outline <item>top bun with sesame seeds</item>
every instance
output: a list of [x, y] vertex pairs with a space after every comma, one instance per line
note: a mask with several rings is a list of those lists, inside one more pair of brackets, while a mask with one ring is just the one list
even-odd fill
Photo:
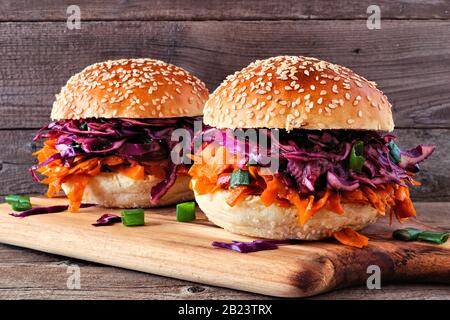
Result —
[[203, 82], [182, 68], [155, 59], [123, 59], [93, 64], [71, 77], [56, 97], [51, 114], [51, 120], [98, 118], [164, 118], [197, 116], [202, 114], [202, 110], [209, 93]]
[[298, 128], [307, 129], [344, 129], [392, 131], [394, 127], [391, 106], [384, 94], [377, 88], [375, 83], [367, 80], [345, 67], [314, 58], [298, 56], [280, 56], [262, 60], [258, 60], [241, 70], [227, 77], [225, 81], [211, 95], [204, 108], [204, 123], [219, 128], [277, 128], [289, 130]]

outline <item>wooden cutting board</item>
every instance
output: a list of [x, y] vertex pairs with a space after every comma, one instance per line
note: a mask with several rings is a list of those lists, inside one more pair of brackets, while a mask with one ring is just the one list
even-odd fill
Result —
[[[146, 210], [146, 225], [141, 227], [126, 227], [119, 223], [111, 226], [95, 227], [91, 225], [104, 213], [120, 214], [120, 210], [114, 210], [95, 207], [82, 209], [77, 213], [64, 212], [17, 218], [8, 215], [11, 210], [8, 204], [0, 204], [0, 242], [94, 262], [212, 285], [225, 287], [280, 297], [303, 297], [353, 285], [364, 285], [368, 279], [367, 267], [374, 264], [380, 267], [382, 284], [392, 281], [412, 281], [450, 283], [450, 241], [442, 245], [414, 242], [395, 241], [391, 237], [392, 230], [409, 226], [432, 229], [416, 221], [389, 227], [386, 218], [362, 232], [370, 237], [369, 247], [360, 249], [343, 246], [332, 240], [280, 246], [280, 249], [243, 254], [224, 249], [218, 249], [211, 246], [211, 241], [249, 241], [254, 239], [229, 233], [209, 223], [203, 214], [197, 209], [197, 220], [190, 223], [175, 222], [175, 209], [171, 207]], [[65, 199], [32, 198], [33, 205], [40, 206], [67, 204]]]

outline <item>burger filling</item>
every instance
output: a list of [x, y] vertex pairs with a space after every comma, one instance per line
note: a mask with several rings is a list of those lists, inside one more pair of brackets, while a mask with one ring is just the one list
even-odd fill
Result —
[[[34, 140], [45, 139], [43, 148], [34, 153], [40, 163], [30, 169], [34, 179], [48, 185], [47, 195], [51, 197], [60, 191], [62, 184], [66, 182], [71, 184], [71, 189], [68, 193], [70, 211], [77, 211], [80, 206], [85, 188], [91, 178], [101, 173], [108, 172], [120, 173], [132, 179], [143, 180], [148, 174], [162, 180], [151, 189], [150, 202], [155, 204], [161, 198], [174, 183], [177, 176], [187, 175], [189, 167], [183, 164], [175, 165], [170, 158], [170, 154], [177, 142], [171, 141], [172, 131], [178, 128], [184, 128], [193, 135], [193, 124], [196, 118], [183, 117], [166, 119], [100, 119], [62, 120], [51, 123], [39, 131]], [[37, 172], [45, 176], [43, 180], [38, 179]]]
[[[228, 191], [227, 202], [232, 207], [250, 195], [260, 196], [261, 201], [265, 206], [276, 205], [283, 207], [293, 206], [297, 207], [299, 223], [303, 225], [316, 213], [323, 208], [338, 214], [344, 214], [343, 203], [361, 204], [373, 206], [381, 215], [389, 214], [401, 220], [415, 215], [416, 211], [411, 201], [408, 185], [421, 185], [412, 178], [419, 170], [418, 163], [430, 156], [436, 147], [432, 145], [422, 145], [410, 150], [400, 150], [395, 142], [396, 136], [389, 134], [384, 136], [374, 131], [330, 130], [317, 131], [300, 129], [288, 132], [280, 131], [276, 140], [268, 133], [269, 143], [277, 143], [279, 164], [278, 170], [273, 170], [266, 164], [262, 164], [262, 148], [256, 143], [235, 138], [230, 130], [220, 130], [221, 139], [205, 139], [200, 152], [194, 155], [195, 164], [190, 168], [189, 173], [194, 179], [193, 188], [198, 195], [212, 193], [218, 190]], [[204, 136], [209, 135], [211, 128], [203, 132]]]

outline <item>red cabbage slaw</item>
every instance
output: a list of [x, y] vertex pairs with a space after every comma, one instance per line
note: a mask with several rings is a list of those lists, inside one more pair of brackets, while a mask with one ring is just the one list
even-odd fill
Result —
[[230, 250], [242, 253], [247, 253], [260, 251], [277, 249], [279, 245], [284, 244], [293, 244], [299, 241], [294, 240], [255, 240], [250, 242], [245, 242], [233, 241], [230, 243], [216, 241], [212, 242], [211, 246], [218, 248], [230, 249]]
[[[41, 214], [62, 212], [68, 210], [69, 206], [67, 205], [57, 205], [53, 206], [47, 206], [35, 207], [31, 209], [21, 212], [15, 212], [8, 214], [15, 217], [23, 218], [28, 216]], [[85, 208], [95, 206], [95, 204], [82, 204], [81, 203], [80, 208]]]
[[[182, 118], [154, 119], [99, 119], [63, 120], [53, 122], [41, 129], [34, 138], [33, 142], [39, 139], [56, 139], [56, 148], [59, 152], [41, 163], [31, 167], [30, 171], [35, 181], [40, 181], [36, 174], [36, 170], [55, 160], [62, 160], [62, 166], [70, 167], [75, 157], [80, 155], [96, 157], [101, 156], [116, 155], [125, 159], [139, 162], [165, 160], [170, 159], [170, 153], [178, 141], [171, 141], [172, 132], [176, 129], [183, 128], [193, 137], [194, 121], [201, 120], [201, 117], [180, 117]], [[177, 166], [170, 161], [164, 179], [152, 188], [150, 198], [151, 203], [156, 203], [163, 196], [176, 180]]]
[[[404, 185], [404, 181], [412, 181], [411, 174], [419, 171], [418, 163], [429, 157], [435, 149], [434, 145], [420, 145], [413, 149], [400, 151], [400, 161], [396, 162], [390, 155], [389, 143], [396, 140], [396, 136], [391, 134], [383, 135], [377, 131], [357, 130], [305, 130], [299, 129], [288, 132], [283, 130], [279, 130], [279, 139], [272, 138], [270, 130], [263, 129], [268, 138], [269, 146], [273, 143], [277, 144], [280, 164], [278, 171], [273, 173], [282, 179], [286, 185], [297, 190], [303, 196], [320, 193], [328, 189], [333, 190], [352, 191], [363, 185], [375, 187], [390, 183]], [[230, 153], [240, 155], [239, 166], [247, 166], [250, 162], [263, 167], [268, 165], [260, 163], [260, 159], [270, 155], [270, 150], [263, 150], [256, 141], [238, 139], [232, 130], [222, 130], [211, 128], [203, 131], [196, 139], [203, 135], [206, 144], [215, 142], [225, 147]], [[352, 147], [357, 141], [362, 141], [364, 145], [363, 153], [364, 159], [363, 167], [361, 172], [355, 172], [349, 168], [349, 155]], [[215, 139], [218, 135], [221, 139]]]
[[122, 221], [122, 219], [120, 216], [113, 214], [104, 214], [98, 219], [97, 219], [95, 223], [91, 225], [98, 227], [99, 226], [105, 226], [114, 224]]

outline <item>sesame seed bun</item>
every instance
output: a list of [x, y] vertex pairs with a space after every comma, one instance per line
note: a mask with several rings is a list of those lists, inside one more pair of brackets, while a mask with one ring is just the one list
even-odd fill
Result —
[[382, 92], [376, 88], [376, 84], [356, 74], [348, 68], [313, 58], [298, 56], [280, 56], [262, 60], [258, 60], [227, 78], [211, 95], [204, 108], [204, 123], [219, 128], [277, 128], [291, 130], [296, 128], [309, 129], [354, 129], [392, 131], [394, 127], [390, 103]]
[[231, 207], [225, 202], [229, 192], [221, 190], [203, 195], [195, 195], [196, 202], [211, 222], [231, 232], [249, 236], [271, 239], [287, 239], [318, 240], [330, 237], [334, 233], [347, 227], [357, 231], [375, 222], [380, 216], [376, 209], [368, 205], [343, 203], [344, 214], [340, 215], [325, 209], [320, 210], [302, 226], [298, 221], [297, 210], [294, 206], [286, 207], [280, 207], [274, 204], [267, 207], [262, 203], [259, 196], [249, 196], [243, 201], [238, 202], [235, 206]]
[[[83, 203], [91, 203], [110, 208], [144, 208], [164, 206], [195, 199], [193, 193], [189, 188], [190, 177], [186, 176], [178, 176], [174, 184], [163, 196], [156, 205], [150, 203], [150, 189], [162, 180], [153, 176], [148, 176], [143, 180], [134, 180], [126, 176], [119, 173], [101, 173], [90, 179], [83, 193]], [[63, 183], [62, 188], [66, 194], [72, 189], [73, 185], [70, 183]]]
[[203, 82], [182, 68], [158, 60], [148, 59], [122, 59], [93, 64], [71, 77], [66, 84], [56, 96], [51, 115], [52, 120], [92, 118], [162, 118], [196, 116], [201, 115], [204, 104], [208, 97], [208, 91]]

